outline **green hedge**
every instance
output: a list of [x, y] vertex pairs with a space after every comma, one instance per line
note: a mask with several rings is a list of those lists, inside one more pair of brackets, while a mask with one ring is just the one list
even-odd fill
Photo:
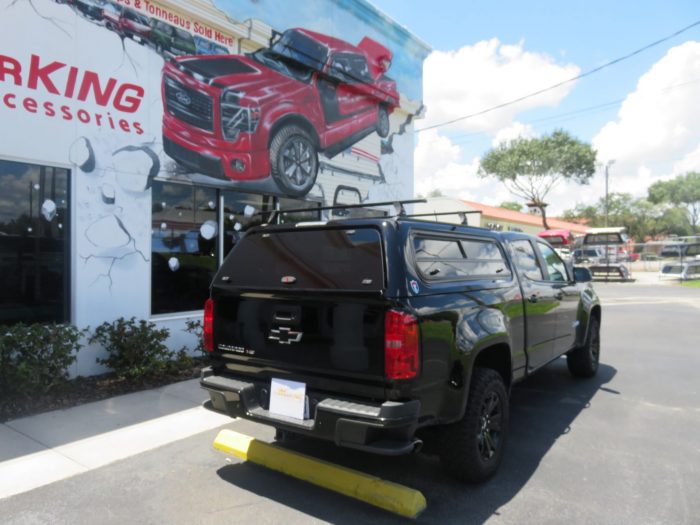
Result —
[[7, 327], [0, 327], [0, 395], [28, 396], [48, 394], [66, 383], [68, 379], [68, 368], [75, 362], [77, 353], [82, 346], [80, 341], [85, 332], [71, 325], [53, 324], [46, 325], [18, 323]]
[[98, 358], [97, 362], [111, 368], [118, 377], [131, 379], [152, 376], [175, 371], [191, 365], [193, 360], [188, 357], [184, 349], [177, 352], [169, 350], [165, 343], [169, 336], [169, 330], [165, 328], [157, 328], [154, 323], [143, 320], [138, 321], [133, 317], [128, 320], [120, 318], [111, 323], [106, 322], [96, 328], [89, 341], [91, 343], [99, 343], [107, 352], [108, 356], [104, 358]]

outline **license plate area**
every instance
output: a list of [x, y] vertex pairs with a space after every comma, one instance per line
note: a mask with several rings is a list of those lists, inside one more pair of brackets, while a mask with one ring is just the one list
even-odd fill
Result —
[[302, 382], [292, 381], [284, 379], [272, 378], [270, 384], [270, 394], [269, 411], [273, 414], [292, 418], [300, 420], [309, 419], [309, 400], [306, 391], [306, 384]]

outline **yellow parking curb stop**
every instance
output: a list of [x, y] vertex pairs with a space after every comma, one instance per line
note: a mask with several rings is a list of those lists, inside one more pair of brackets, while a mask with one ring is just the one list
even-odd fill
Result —
[[416, 518], [426, 507], [426, 499], [420, 491], [364, 473], [327, 462], [296, 452], [283, 449], [231, 430], [221, 430], [214, 441], [215, 448], [244, 460], [252, 462], [293, 477], [365, 502], [405, 517]]

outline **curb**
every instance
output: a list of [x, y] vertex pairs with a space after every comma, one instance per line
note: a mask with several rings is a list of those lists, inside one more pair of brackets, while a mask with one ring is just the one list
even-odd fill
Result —
[[402, 516], [416, 518], [427, 506], [425, 498], [420, 491], [361, 472], [324, 461], [296, 452], [283, 449], [230, 430], [221, 430], [214, 442], [214, 448], [237, 457], [316, 485], [365, 502]]

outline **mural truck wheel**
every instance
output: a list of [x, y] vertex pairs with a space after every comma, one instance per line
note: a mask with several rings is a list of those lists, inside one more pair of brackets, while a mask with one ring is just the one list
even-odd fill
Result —
[[384, 106], [379, 106], [378, 112], [376, 130], [378, 134], [381, 138], [387, 138], [390, 132], [390, 127], [389, 114], [387, 108]]
[[270, 145], [270, 156], [271, 174], [284, 193], [296, 197], [303, 197], [310, 191], [315, 182], [318, 170], [318, 155], [313, 141], [305, 130], [295, 125], [289, 125], [283, 127], [275, 133]]

